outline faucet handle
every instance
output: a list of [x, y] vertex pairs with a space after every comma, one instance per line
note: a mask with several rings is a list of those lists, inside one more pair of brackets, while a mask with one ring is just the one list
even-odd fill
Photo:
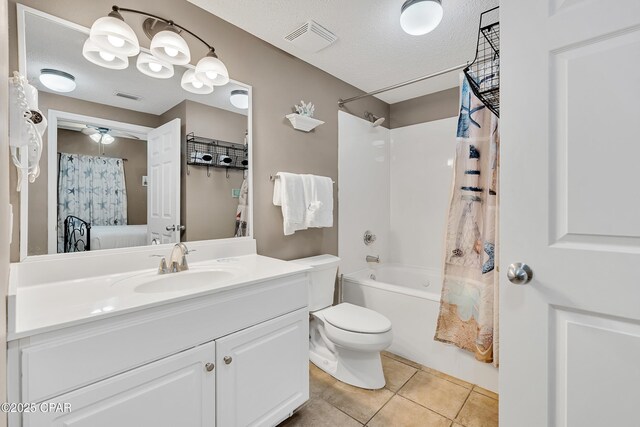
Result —
[[180, 269], [179, 265], [177, 261], [173, 261], [172, 263], [171, 261], [170, 271], [171, 273], [175, 273], [180, 271]]
[[169, 271], [165, 257], [162, 257], [158, 268], [158, 274], [165, 274], [169, 273]]

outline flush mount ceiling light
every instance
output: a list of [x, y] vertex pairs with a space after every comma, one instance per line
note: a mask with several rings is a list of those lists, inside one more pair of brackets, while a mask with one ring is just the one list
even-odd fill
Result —
[[432, 31], [438, 26], [442, 19], [443, 15], [443, 10], [441, 0], [406, 0], [401, 9], [400, 23], [403, 30], [410, 35], [423, 35]]
[[126, 69], [129, 63], [127, 55], [114, 54], [100, 48], [89, 38], [85, 42], [83, 48], [83, 56], [89, 61], [97, 65], [107, 68], [118, 70]]
[[217, 57], [217, 56], [212, 48], [207, 55], [198, 61], [195, 72], [198, 79], [204, 83], [215, 86], [221, 86], [227, 84], [229, 81], [229, 75], [226, 66]]
[[139, 42], [135, 33], [131, 27], [125, 22], [117, 7], [115, 5], [112, 11], [105, 17], [100, 18], [94, 22], [90, 30], [90, 38], [97, 46], [106, 51], [116, 55], [133, 56], [137, 55], [140, 50]]
[[71, 92], [76, 88], [75, 77], [68, 73], [59, 70], [51, 69], [41, 69], [39, 80], [46, 87], [57, 92]]
[[138, 57], [136, 65], [139, 71], [149, 76], [157, 78], [166, 79], [172, 77], [174, 74], [174, 69], [173, 65], [157, 58], [150, 54], [142, 52]]
[[209, 85], [203, 82], [196, 78], [195, 71], [194, 69], [189, 69], [185, 71], [181, 80], [181, 85], [183, 89], [196, 94], [208, 94], [212, 93], [214, 89], [212, 85]]
[[128, 67], [128, 57], [140, 54], [138, 39], [130, 26], [125, 23], [121, 13], [125, 12], [146, 16], [141, 28], [150, 40], [150, 54], [143, 52], [136, 61], [137, 69], [147, 75], [158, 78], [170, 78], [174, 74], [173, 65], [188, 65], [191, 59], [189, 46], [181, 34], [189, 34], [207, 47], [209, 53], [198, 61], [197, 68], [198, 74], [196, 78], [196, 70], [191, 69], [184, 73], [181, 86], [192, 93], [207, 94], [213, 92], [213, 86], [224, 86], [229, 80], [229, 73], [223, 62], [216, 56], [214, 47], [193, 32], [171, 20], [144, 11], [114, 6], [107, 17], [98, 18], [92, 26], [89, 38], [82, 49], [85, 58], [95, 64], [112, 69], [124, 69]]
[[233, 106], [240, 109], [247, 109], [249, 104], [248, 91], [240, 89], [238, 90], [232, 90], [230, 96], [230, 101]]

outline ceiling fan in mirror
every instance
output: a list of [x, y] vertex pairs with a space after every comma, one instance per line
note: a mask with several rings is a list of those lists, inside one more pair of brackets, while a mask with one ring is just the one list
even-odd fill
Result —
[[[187, 68], [182, 77], [181, 84], [183, 89], [196, 94], [208, 94], [214, 91], [214, 86], [223, 86], [229, 82], [229, 74], [225, 65], [217, 56], [215, 48], [191, 31], [171, 20], [138, 10], [113, 6], [112, 10], [107, 16], [96, 19], [90, 30], [90, 35], [83, 47], [83, 56], [92, 63], [107, 68], [118, 70], [127, 69], [130, 57], [138, 56], [136, 64], [138, 70], [148, 76], [161, 79], [171, 78], [174, 74], [174, 65], [188, 65], [191, 60], [191, 53], [188, 44], [181, 34], [185, 32], [208, 47], [208, 53], [197, 62], [195, 69]], [[133, 29], [125, 22], [121, 12], [126, 12], [146, 16], [141, 29], [151, 39], [149, 53], [141, 51], [138, 39]]]

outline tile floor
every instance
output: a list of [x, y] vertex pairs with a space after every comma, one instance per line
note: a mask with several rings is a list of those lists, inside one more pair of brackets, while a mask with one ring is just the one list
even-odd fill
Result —
[[283, 422], [280, 427], [302, 426], [309, 427], [356, 427], [365, 425], [375, 427], [488, 427], [498, 426], [498, 395], [492, 392], [427, 367], [415, 363], [393, 354], [384, 352], [382, 358], [387, 385], [381, 390], [364, 390], [339, 382], [310, 363], [310, 401], [289, 419]]

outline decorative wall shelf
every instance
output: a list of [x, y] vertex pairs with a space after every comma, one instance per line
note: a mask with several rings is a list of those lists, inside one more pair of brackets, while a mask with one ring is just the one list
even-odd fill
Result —
[[312, 130], [318, 126], [323, 124], [326, 122], [306, 116], [295, 113], [292, 113], [285, 116], [291, 123], [294, 129], [306, 132], [308, 132]]

